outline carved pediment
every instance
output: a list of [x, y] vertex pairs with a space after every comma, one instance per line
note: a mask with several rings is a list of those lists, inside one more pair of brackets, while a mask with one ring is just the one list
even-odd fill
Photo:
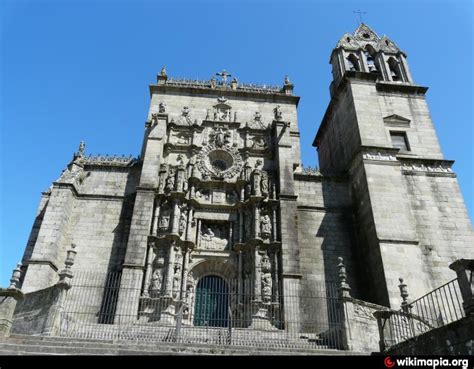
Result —
[[361, 46], [354, 38], [353, 36], [347, 33], [337, 42], [336, 48], [340, 48], [340, 47], [345, 49], [356, 50], [360, 48]]
[[383, 36], [377, 44], [377, 49], [381, 50], [385, 52], [396, 53], [400, 51], [400, 50], [397, 45], [386, 36]]
[[407, 126], [409, 125], [411, 121], [409, 119], [402, 116], [396, 114], [392, 114], [383, 118], [385, 124], [389, 125], [398, 126]]

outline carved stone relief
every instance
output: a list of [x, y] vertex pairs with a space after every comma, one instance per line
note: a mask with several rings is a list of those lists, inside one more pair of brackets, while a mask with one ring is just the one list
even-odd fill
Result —
[[222, 251], [226, 249], [228, 245], [229, 229], [229, 224], [223, 224], [207, 222], [203, 222], [201, 226], [200, 239], [200, 249], [207, 250], [211, 250]]

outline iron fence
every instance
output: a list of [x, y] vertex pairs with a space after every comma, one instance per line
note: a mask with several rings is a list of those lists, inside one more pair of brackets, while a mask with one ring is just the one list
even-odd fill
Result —
[[304, 281], [288, 283], [278, 291], [270, 285], [261, 287], [259, 298], [255, 298], [256, 286], [249, 281], [226, 280], [218, 276], [207, 276], [181, 290], [172, 290], [170, 294], [147, 293], [141, 288], [134, 287], [132, 282], [124, 279], [120, 273], [99, 274], [88, 272], [76, 272], [61, 314], [60, 335], [78, 338], [166, 342], [263, 347], [341, 349], [341, 316], [336, 283], [329, 282], [323, 283]]
[[381, 324], [383, 347], [385, 349], [396, 344], [429, 331], [433, 329], [441, 327], [464, 317], [465, 313], [462, 304], [463, 300], [461, 294], [457, 278], [437, 288], [425, 295], [413, 301], [398, 311], [389, 311], [382, 313], [382, 320]]

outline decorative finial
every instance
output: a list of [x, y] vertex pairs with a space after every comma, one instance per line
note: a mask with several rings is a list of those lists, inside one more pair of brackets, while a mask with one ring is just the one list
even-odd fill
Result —
[[339, 280], [338, 287], [339, 297], [350, 297], [350, 288], [346, 281], [347, 279], [347, 274], [345, 266], [342, 257], [338, 257], [339, 262], [337, 266], [338, 270], [338, 276]]
[[410, 307], [408, 303], [408, 298], [409, 294], [408, 293], [407, 286], [404, 282], [404, 280], [403, 278], [399, 278], [399, 282], [400, 282], [399, 286], [398, 286], [400, 290], [400, 295], [402, 299], [401, 307], [402, 309], [405, 313], [409, 313], [410, 311], [409, 312]]
[[65, 267], [59, 274], [60, 279], [58, 283], [66, 288], [70, 288], [70, 282], [69, 280], [73, 278], [71, 267], [74, 265], [75, 257], [77, 253], [75, 250], [76, 246], [73, 242], [70, 248], [67, 252], [65, 263], [64, 261]]
[[167, 76], [166, 67], [167, 66], [163, 66], [160, 72], [160, 76], [166, 77]]
[[9, 285], [8, 289], [19, 289], [19, 285], [21, 273], [21, 268], [22, 264], [20, 263], [18, 263], [16, 268], [13, 271], [12, 276], [10, 280], [10, 287]]
[[222, 84], [226, 84], [227, 78], [231, 76], [233, 76], [224, 69], [220, 72], [216, 73], [217, 76], [221, 77], [221, 80]]

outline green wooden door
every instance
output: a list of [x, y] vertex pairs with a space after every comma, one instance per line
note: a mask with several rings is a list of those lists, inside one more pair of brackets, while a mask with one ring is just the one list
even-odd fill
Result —
[[226, 283], [222, 278], [215, 276], [206, 276], [199, 281], [197, 285], [194, 314], [194, 325], [197, 326], [223, 327], [227, 326], [228, 316], [228, 288]]

